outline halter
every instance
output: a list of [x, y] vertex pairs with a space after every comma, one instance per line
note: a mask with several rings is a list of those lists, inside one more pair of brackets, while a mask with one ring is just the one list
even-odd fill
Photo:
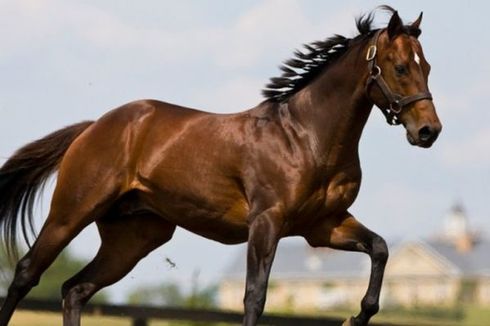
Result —
[[396, 125], [400, 124], [399, 115], [405, 106], [417, 101], [425, 99], [432, 100], [432, 95], [428, 91], [419, 93], [414, 95], [404, 96], [393, 92], [383, 77], [381, 68], [376, 64], [377, 46], [378, 40], [380, 35], [383, 31], [383, 29], [379, 29], [373, 37], [373, 41], [367, 50], [366, 59], [368, 62], [369, 76], [366, 83], [366, 93], [369, 99], [369, 90], [373, 83], [375, 82], [389, 103], [389, 107], [380, 107], [386, 118], [387, 122], [391, 125]]

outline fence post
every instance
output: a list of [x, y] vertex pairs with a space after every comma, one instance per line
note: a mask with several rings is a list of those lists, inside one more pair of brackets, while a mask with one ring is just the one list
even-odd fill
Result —
[[132, 326], [148, 326], [148, 322], [147, 319], [139, 317], [140, 318], [134, 318], [132, 322]]

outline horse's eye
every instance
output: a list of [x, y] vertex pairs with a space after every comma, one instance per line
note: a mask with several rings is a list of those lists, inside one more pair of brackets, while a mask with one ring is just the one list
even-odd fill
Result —
[[395, 65], [395, 70], [398, 76], [399, 74], [399, 76], [406, 75], [408, 72], [408, 70], [406, 66], [404, 65]]

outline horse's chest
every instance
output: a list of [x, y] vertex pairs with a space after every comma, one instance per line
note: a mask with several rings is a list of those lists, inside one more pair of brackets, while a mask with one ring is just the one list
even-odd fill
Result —
[[299, 206], [299, 210], [293, 213], [290, 220], [291, 224], [289, 231], [290, 234], [301, 234], [307, 229], [314, 225], [320, 220], [327, 218], [334, 217], [338, 214], [344, 213], [353, 203], [358, 193], [360, 185], [360, 173], [339, 173], [332, 177], [316, 190], [305, 200]]
[[360, 169], [350, 169], [348, 170], [339, 172], [332, 175], [327, 181], [324, 186], [325, 192], [325, 197], [324, 208], [327, 214], [330, 213], [342, 212], [348, 209], [352, 204], [356, 198], [360, 188], [361, 176]]
[[359, 190], [360, 184], [360, 180], [341, 179], [332, 182], [327, 186], [326, 191], [325, 208], [327, 212], [345, 211], [350, 207], [356, 198]]
[[[332, 174], [330, 178], [326, 179], [323, 183], [306, 198], [302, 199], [298, 204], [299, 210], [292, 214], [295, 221], [300, 224], [304, 223], [308, 224], [315, 221], [319, 218], [323, 218], [329, 215], [333, 215], [344, 212], [350, 207], [356, 198], [360, 187], [361, 177], [360, 170], [354, 169], [353, 170]], [[302, 216], [300, 220], [297, 219], [298, 216]]]

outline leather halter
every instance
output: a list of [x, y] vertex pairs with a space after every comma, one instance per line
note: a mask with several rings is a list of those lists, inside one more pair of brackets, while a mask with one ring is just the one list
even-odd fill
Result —
[[432, 96], [430, 92], [421, 92], [414, 95], [403, 96], [397, 93], [394, 93], [386, 82], [382, 75], [382, 69], [376, 64], [377, 49], [377, 45], [380, 34], [385, 30], [380, 28], [373, 37], [373, 41], [367, 50], [366, 59], [368, 62], [369, 76], [366, 83], [366, 93], [369, 99], [369, 91], [372, 85], [376, 84], [379, 88], [388, 102], [389, 103], [388, 107], [381, 107], [379, 106], [386, 118], [387, 122], [391, 125], [397, 125], [401, 123], [399, 116], [404, 107], [414, 102], [425, 99], [432, 100]]

